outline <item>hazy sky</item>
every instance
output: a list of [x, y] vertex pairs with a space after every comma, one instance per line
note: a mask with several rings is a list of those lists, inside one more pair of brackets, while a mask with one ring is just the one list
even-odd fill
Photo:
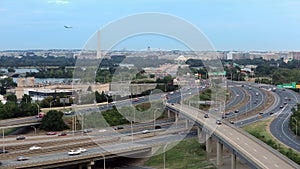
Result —
[[[161, 12], [177, 16], [193, 24], [201, 30], [208, 38], [217, 50], [274, 50], [278, 51], [283, 50], [300, 50], [300, 1], [296, 0], [0, 0], [0, 50], [11, 49], [51, 49], [56, 48], [77, 49], [81, 49], [89, 38], [100, 28], [117, 19], [133, 14], [147, 12]], [[148, 45], [153, 48], [170, 49], [182, 48], [181, 43], [165, 43], [165, 40], [142, 41], [139, 37], [134, 43], [134, 39], [129, 43], [120, 44], [117, 48], [136, 49], [146, 49]], [[65, 29], [64, 25], [72, 26], [72, 29]], [[133, 25], [124, 25], [124, 28], [129, 27]]]

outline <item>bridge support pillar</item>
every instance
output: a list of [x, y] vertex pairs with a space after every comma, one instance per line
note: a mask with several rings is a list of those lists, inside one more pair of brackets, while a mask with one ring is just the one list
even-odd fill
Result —
[[82, 169], [83, 168], [83, 164], [78, 164], [78, 169]]
[[189, 120], [187, 118], [186, 123], [186, 128], [190, 127], [189, 126]]
[[179, 116], [178, 118], [178, 113], [175, 112], [175, 122], [177, 127], [178, 120]]
[[167, 110], [167, 117], [170, 118], [171, 117], [171, 113], [170, 110]]
[[231, 156], [231, 169], [236, 169], [236, 155], [232, 153]]
[[217, 142], [217, 166], [219, 166], [223, 165], [223, 144], [218, 141]]
[[92, 161], [87, 164], [87, 169], [92, 169], [93, 164], [94, 166], [94, 161]]
[[211, 153], [212, 151], [212, 139], [210, 135], [206, 134], [206, 149], [207, 153]]
[[200, 144], [205, 142], [205, 137], [204, 133], [203, 133], [201, 128], [199, 127], [197, 127], [197, 131], [198, 143], [200, 143]]

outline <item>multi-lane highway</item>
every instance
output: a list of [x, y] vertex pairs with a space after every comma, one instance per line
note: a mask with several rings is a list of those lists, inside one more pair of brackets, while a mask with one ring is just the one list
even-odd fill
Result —
[[167, 105], [171, 108], [176, 110], [187, 117], [196, 121], [200, 126], [204, 126], [208, 130], [213, 131], [213, 135], [220, 139], [224, 144], [228, 144], [233, 150], [233, 151], [246, 158], [250, 161], [254, 163], [256, 168], [268, 168], [272, 169], [275, 168], [282, 169], [295, 168], [299, 168], [299, 165], [296, 164], [268, 146], [262, 143], [258, 140], [254, 138], [232, 125], [228, 124], [216, 125], [216, 119], [212, 118], [205, 118], [203, 113], [199, 115], [199, 111], [197, 109], [193, 108], [183, 105], [175, 104], [177, 105]]

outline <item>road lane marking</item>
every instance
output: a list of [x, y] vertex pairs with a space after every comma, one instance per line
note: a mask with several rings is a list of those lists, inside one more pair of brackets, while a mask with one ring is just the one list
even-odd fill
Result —
[[230, 132], [229, 134], [232, 136], [233, 134]]
[[277, 168], [280, 167], [276, 164], [273, 165]]
[[235, 139], [239, 140], [241, 139], [237, 138]]
[[265, 159], [267, 159], [267, 157], [265, 156], [262, 157]]
[[256, 152], [258, 151], [256, 149], [252, 149]]

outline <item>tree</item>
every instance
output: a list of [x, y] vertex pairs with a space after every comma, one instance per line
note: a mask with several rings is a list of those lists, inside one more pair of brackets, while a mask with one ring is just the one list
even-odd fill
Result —
[[24, 94], [21, 100], [21, 103], [31, 103], [32, 99], [30, 95]]
[[12, 102], [16, 103], [17, 102], [17, 98], [16, 95], [12, 94], [10, 94], [6, 96], [8, 102]]
[[62, 118], [63, 116], [63, 112], [55, 110], [51, 110], [43, 117], [41, 127], [39, 127], [43, 130], [48, 131], [60, 131], [68, 128], [66, 124], [64, 122]]

